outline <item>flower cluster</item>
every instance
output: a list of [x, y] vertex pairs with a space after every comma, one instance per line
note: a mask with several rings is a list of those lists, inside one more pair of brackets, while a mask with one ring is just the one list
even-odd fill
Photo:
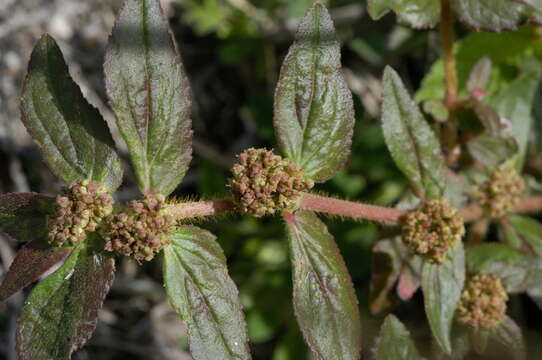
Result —
[[111, 214], [113, 207], [113, 201], [111, 196], [100, 183], [94, 181], [80, 180], [62, 189], [61, 193], [56, 198], [55, 211], [55, 215], [48, 220], [49, 228], [48, 239], [51, 244], [57, 246], [73, 246], [86, 239], [87, 233], [95, 231], [103, 218]]
[[170, 243], [170, 235], [174, 228], [175, 223], [173, 217], [167, 213], [164, 207], [164, 196], [156, 196], [129, 202], [127, 208], [122, 212], [110, 215], [106, 220], [106, 225], [101, 232], [102, 237], [106, 240], [105, 249], [109, 251], [115, 251], [126, 256], [131, 256], [138, 261], [150, 261], [162, 248]]
[[514, 167], [507, 163], [497, 167], [497, 170], [493, 173], [489, 182], [480, 186], [477, 192], [476, 197], [483, 209], [493, 218], [501, 218], [508, 212], [514, 209], [525, 189], [525, 185], [523, 180]]
[[404, 243], [409, 247], [417, 254], [434, 263], [442, 263], [449, 249], [453, 248], [458, 244], [465, 232], [464, 221], [455, 209], [444, 199], [436, 199], [426, 202], [420, 209], [410, 212], [404, 220], [402, 226]]
[[230, 187], [240, 210], [258, 217], [274, 213], [281, 210], [295, 210], [298, 206], [302, 191], [306, 191], [314, 186], [313, 180], [303, 178], [303, 170], [288, 160], [265, 149], [257, 149], [251, 148], [238, 155], [238, 161], [232, 168], [233, 177], [230, 181]]
[[491, 274], [485, 274], [483, 275], [476, 275], [470, 279], [462, 293], [458, 308], [457, 318], [458, 322], [473, 328], [478, 329], [490, 330], [499, 324], [504, 318], [506, 311], [506, 304], [508, 297], [499, 277]]

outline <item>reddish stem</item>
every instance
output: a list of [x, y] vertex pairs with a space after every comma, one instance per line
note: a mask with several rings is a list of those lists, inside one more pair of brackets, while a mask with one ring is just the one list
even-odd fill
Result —
[[229, 213], [235, 211], [235, 204], [229, 199], [220, 199], [216, 200], [211, 200], [173, 204], [169, 204], [168, 208], [172, 216], [177, 219], [191, 218], [196, 217], [214, 216]]
[[343, 200], [316, 195], [307, 193], [303, 193], [301, 199], [300, 208], [303, 209], [349, 217], [353, 218], [370, 220], [378, 222], [391, 223], [398, 223], [401, 217], [407, 214], [407, 211], [403, 210], [364, 204]]

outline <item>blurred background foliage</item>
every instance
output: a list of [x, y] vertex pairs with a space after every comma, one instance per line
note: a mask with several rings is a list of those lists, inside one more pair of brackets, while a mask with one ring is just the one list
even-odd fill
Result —
[[[299, 19], [311, 5], [313, 0], [164, 0], [163, 4], [178, 42], [194, 96], [193, 116], [195, 133], [194, 156], [190, 172], [174, 195], [179, 198], [220, 197], [226, 195], [228, 171], [237, 153], [249, 147], [276, 147], [272, 123], [273, 93], [281, 63], [291, 42]], [[406, 183], [388, 154], [379, 125], [380, 79], [383, 68], [387, 63], [397, 70], [420, 102], [443, 97], [443, 71], [439, 56], [439, 35], [437, 30], [413, 30], [396, 23], [395, 15], [388, 15], [376, 23], [368, 17], [365, 1], [355, 0], [327, 0], [341, 42], [345, 77], [354, 95], [356, 119], [352, 156], [347, 168], [326, 184], [317, 186], [317, 190], [345, 198], [381, 205], [395, 205], [406, 188]], [[128, 170], [129, 164], [105, 98], [102, 71], [104, 47], [120, 2], [112, 0], [3, 0], [0, 7], [0, 192], [36, 191], [54, 194], [61, 185], [42, 163], [37, 149], [21, 126], [18, 102], [21, 82], [32, 46], [41, 33], [49, 32], [58, 40], [68, 59], [71, 71], [89, 100], [99, 108], [110, 124]], [[308, 355], [294, 318], [291, 302], [291, 272], [283, 225], [278, 219], [230, 216], [201, 224], [216, 235], [227, 255], [231, 274], [239, 288], [247, 319], [254, 359], [290, 360], [305, 359]], [[159, 261], [141, 266], [121, 258], [116, 281], [101, 313], [97, 331], [87, 347], [77, 353], [75, 359], [190, 359], [188, 353], [177, 348], [187, 349], [186, 332], [167, 303], [161, 285]], [[542, 59], [542, 30], [531, 25], [506, 34], [473, 33], [458, 23], [457, 53], [459, 80], [462, 88], [474, 63], [482, 56], [489, 56], [495, 65], [490, 88], [497, 91], [515, 78], [527, 56]], [[325, 219], [342, 252], [355, 286], [362, 311], [365, 353], [369, 354], [381, 319], [370, 315], [368, 308], [372, 244], [382, 235], [382, 229], [371, 223]], [[23, 299], [19, 296], [0, 306], [0, 358], [14, 359], [13, 344], [14, 321]], [[421, 298], [418, 294], [410, 303], [403, 303], [396, 311], [410, 328], [414, 337], [429, 347], [429, 336], [424, 324]], [[539, 311], [526, 298], [515, 296], [509, 307], [530, 328], [534, 324], [527, 314]], [[127, 170], [124, 183], [117, 195], [120, 202], [139, 196], [133, 173]], [[1, 271], [5, 271], [16, 248], [16, 243], [3, 236], [0, 240]], [[527, 338], [540, 347], [540, 333], [528, 333]]]

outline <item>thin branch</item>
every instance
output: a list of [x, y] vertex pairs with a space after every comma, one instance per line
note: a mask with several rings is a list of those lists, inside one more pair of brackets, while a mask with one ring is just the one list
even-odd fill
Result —
[[303, 193], [301, 199], [300, 208], [308, 210], [359, 219], [363, 219], [386, 223], [398, 223], [400, 218], [407, 214], [407, 211], [403, 210], [364, 204], [343, 200], [316, 195], [307, 193]]
[[192, 218], [221, 215], [233, 212], [235, 211], [236, 207], [232, 200], [228, 199], [219, 199], [215, 200], [211, 200], [192, 202], [188, 202], [173, 204], [168, 204], [167, 207], [170, 213], [175, 219], [179, 220], [188, 218]]

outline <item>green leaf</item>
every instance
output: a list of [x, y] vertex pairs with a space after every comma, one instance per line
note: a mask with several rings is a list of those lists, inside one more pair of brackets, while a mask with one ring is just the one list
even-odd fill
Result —
[[466, 90], [470, 93], [480, 89], [485, 90], [490, 81], [492, 70], [492, 63], [490, 57], [484, 56], [478, 60], [472, 69], [467, 80], [466, 86]]
[[83, 346], [95, 329], [99, 310], [114, 278], [114, 258], [102, 252], [97, 252], [83, 244], [75, 248], [62, 266], [54, 273], [38, 284], [33, 290], [22, 311], [17, 330], [17, 352], [20, 360], [48, 360], [69, 359], [74, 351]]
[[462, 22], [478, 31], [483, 30], [499, 32], [503, 30], [514, 30], [523, 18], [523, 5], [512, 2], [509, 0], [453, 0], [454, 7], [459, 18]]
[[[492, 340], [502, 345], [505, 352], [509, 352], [512, 357], [504, 357], [508, 359], [519, 360], [526, 360], [526, 352], [521, 329], [510, 317], [506, 316], [499, 326], [499, 327], [493, 330], [490, 336]], [[499, 356], [503, 356], [503, 352], [499, 352]]]
[[202, 229], [191, 226], [184, 226], [179, 228], [173, 236], [171, 245], [167, 246], [164, 251], [165, 258], [163, 267], [165, 288], [171, 304], [188, 327], [191, 353], [196, 360], [231, 359], [250, 359], [245, 321], [238, 295], [238, 291], [234, 283], [228, 274], [226, 259], [214, 235]]
[[361, 325], [357, 299], [354, 290], [348, 271], [332, 236], [325, 225], [314, 213], [306, 211], [299, 211], [294, 214], [285, 213], [284, 217], [287, 227], [293, 270], [293, 298], [295, 314], [299, 325], [308, 344], [316, 358], [330, 360], [352, 360], [359, 359], [361, 347]]
[[274, 125], [280, 149], [291, 160], [304, 169], [306, 176], [318, 182], [322, 182], [334, 176], [345, 164], [350, 155], [354, 121], [354, 113], [352, 96], [341, 72], [340, 47], [331, 18], [325, 6], [317, 2], [308, 12], [301, 22], [294, 43], [290, 48], [282, 66], [275, 94], [274, 117]]
[[504, 285], [508, 291], [513, 293], [522, 292], [529, 288], [534, 279], [536, 274], [540, 273], [542, 269], [542, 262], [535, 257], [530, 256], [518, 250], [503, 244], [495, 243], [488, 243], [469, 249], [467, 258], [468, 272], [475, 273], [496, 274], [503, 280]]
[[47, 216], [54, 202], [52, 198], [41, 195], [37, 193], [9, 193], [7, 194], [0, 194], [0, 231], [4, 232], [14, 238], [15, 240], [23, 242], [45, 237], [48, 231], [47, 222]]
[[526, 247], [537, 255], [542, 257], [542, 224], [538, 221], [532, 218], [519, 215], [511, 215], [507, 217], [510, 226], [504, 226], [505, 236], [509, 239], [509, 243], [520, 245], [517, 247]]
[[441, 197], [444, 193], [446, 182], [446, 166], [441, 154], [439, 141], [416, 105], [412, 100], [397, 73], [388, 66], [384, 71], [383, 86], [382, 126], [387, 146], [396, 164], [409, 180], [417, 195], [429, 198]]
[[376, 350], [376, 360], [413, 360], [422, 359], [418, 352], [417, 348], [412, 340], [409, 332], [403, 324], [393, 315], [388, 315], [385, 320], [381, 328]]
[[80, 179], [87, 179], [101, 182], [110, 191], [114, 191], [122, 182], [122, 172], [119, 159], [114, 149], [114, 144], [106, 124], [97, 109], [86, 101], [76, 83], [71, 79], [69, 71], [60, 49], [53, 38], [45, 34], [39, 40], [32, 53], [27, 75], [23, 85], [21, 104], [22, 119], [29, 132], [40, 147], [46, 161], [53, 172], [68, 184]]
[[[516, 75], [516, 69], [523, 61], [524, 57], [536, 55], [539, 60], [542, 54], [542, 42], [538, 41], [531, 26], [524, 26], [516, 31], [497, 34], [485, 32], [472, 33], [462, 40], [455, 43], [454, 47], [460, 98], [465, 98], [470, 95], [466, 90], [466, 83], [473, 68], [480, 59], [487, 56], [493, 64], [493, 70], [486, 88], [487, 93], [492, 93], [506, 86]], [[419, 102], [431, 99], [440, 100], [444, 99], [446, 84], [443, 63], [441, 59], [433, 64], [430, 71], [425, 76], [414, 98]]]
[[439, 22], [441, 9], [440, 1], [428, 0], [412, 0], [408, 1], [400, 0], [368, 0], [368, 11], [371, 17], [376, 21], [392, 10], [397, 14], [398, 22], [417, 29], [433, 27]]
[[166, 20], [157, 0], [126, 0], [113, 29], [105, 59], [104, 67], [106, 86], [111, 105], [116, 113], [118, 127], [127, 144], [140, 189], [146, 194], [152, 192], [168, 195], [173, 191], [183, 178], [191, 159], [191, 98], [188, 80], [184, 72], [179, 54]]
[[450, 355], [452, 351], [451, 333], [455, 313], [462, 291], [465, 279], [465, 255], [462, 243], [454, 250], [449, 252], [445, 261], [441, 264], [434, 264], [427, 262], [424, 264], [422, 272], [422, 289], [424, 296], [425, 311], [433, 334], [437, 342], [444, 352]]
[[528, 141], [531, 130], [533, 119], [532, 110], [534, 99], [540, 80], [542, 73], [542, 66], [537, 62], [526, 62], [523, 70], [518, 77], [505, 88], [500, 91], [490, 100], [490, 104], [493, 105], [499, 115], [510, 122], [512, 136], [516, 139], [519, 149], [518, 155], [516, 157], [516, 166], [518, 170], [522, 169]]
[[37, 239], [29, 242], [22, 247], [18, 252], [3, 280], [0, 286], [0, 301], [3, 301], [24, 288], [39, 278], [44, 273], [57, 263], [61, 261], [70, 253], [71, 249], [63, 248], [51, 247], [47, 242], [42, 239]]

